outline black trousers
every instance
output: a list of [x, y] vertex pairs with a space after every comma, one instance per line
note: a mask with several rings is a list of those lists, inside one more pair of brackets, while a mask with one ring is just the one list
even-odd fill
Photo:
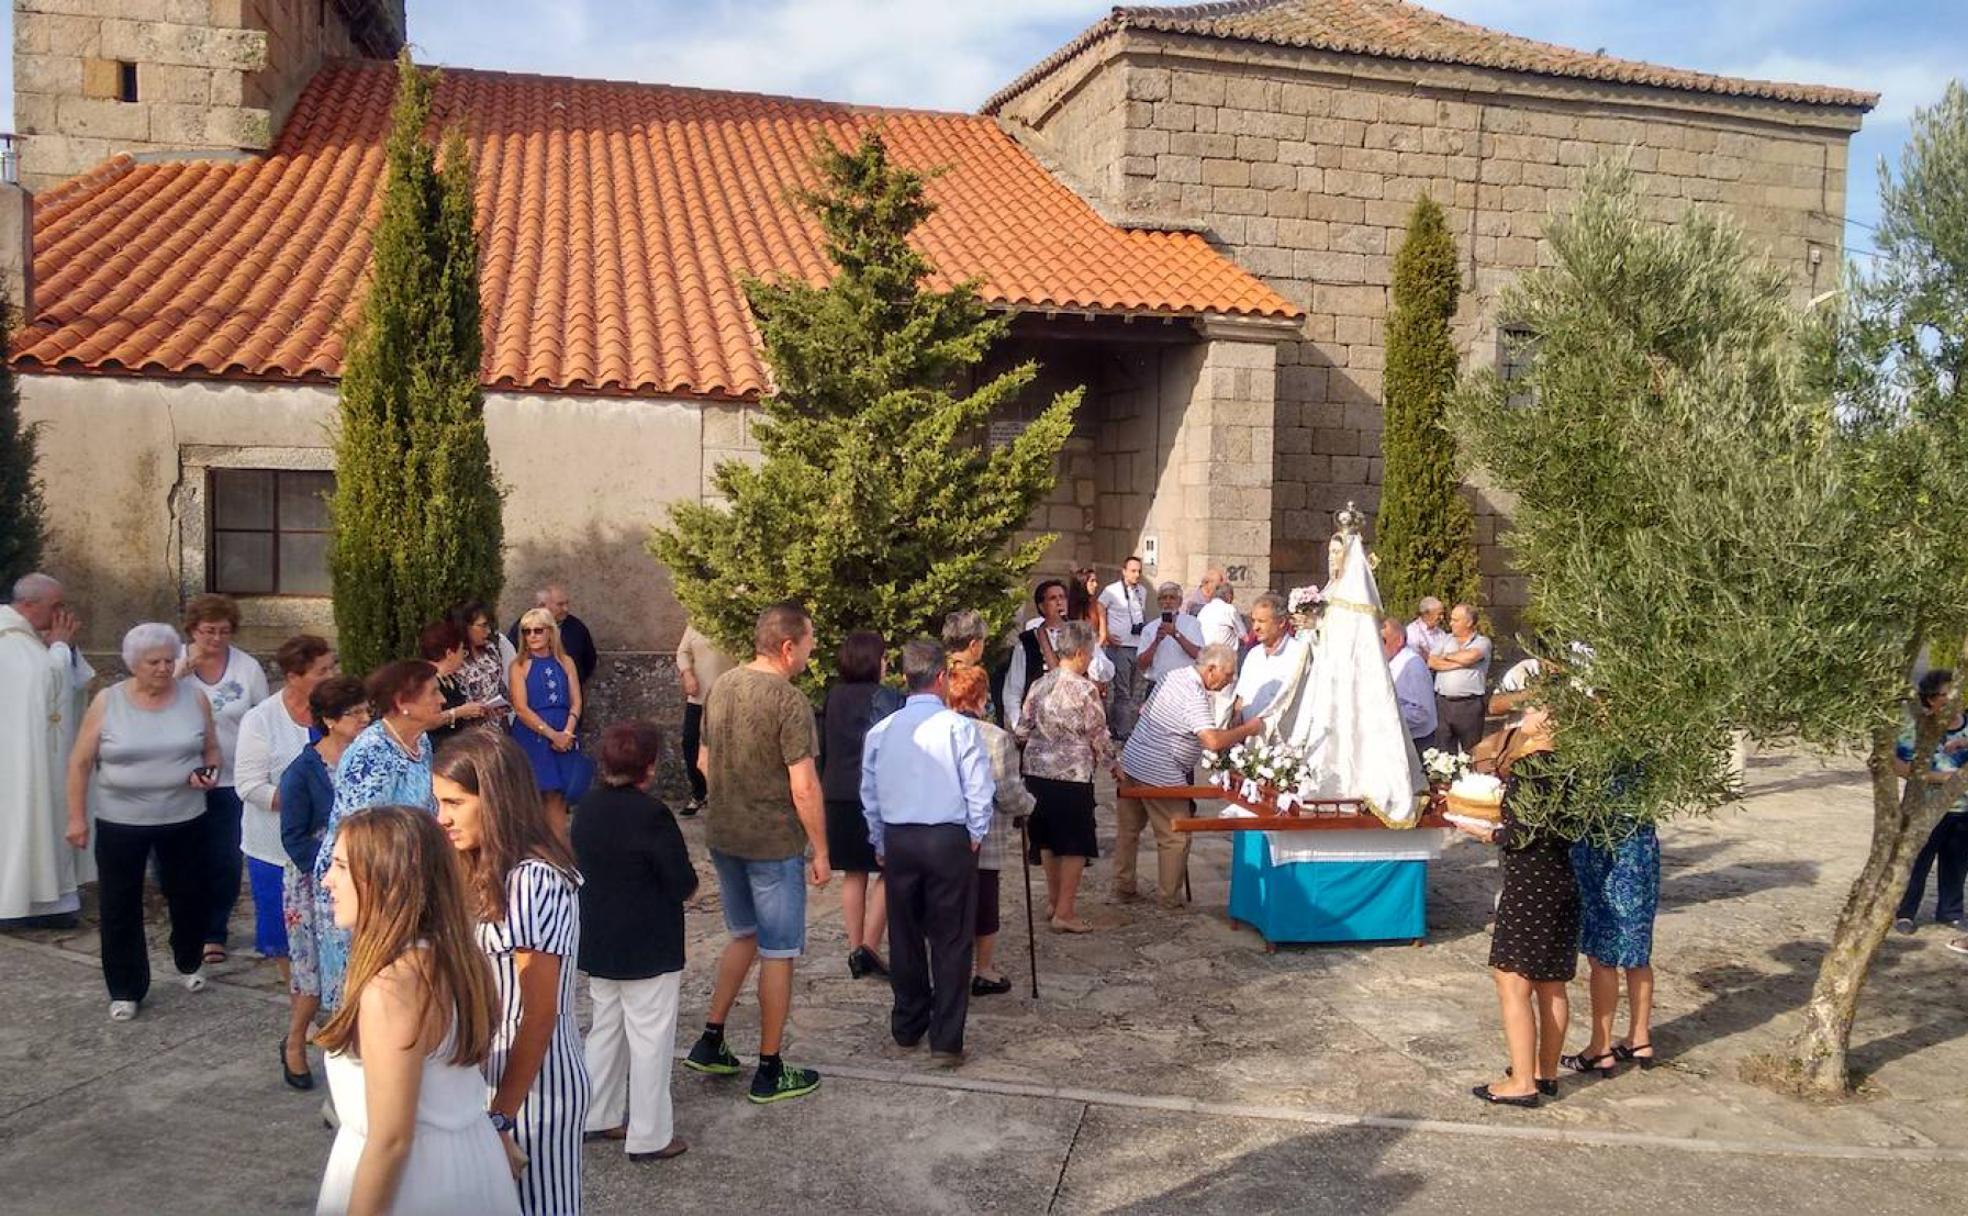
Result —
[[1930, 872], [1938, 862], [1939, 874], [1935, 913], [1935, 921], [1946, 924], [1964, 917], [1964, 886], [1968, 876], [1968, 812], [1950, 812], [1943, 816], [1918, 854], [1896, 916], [1901, 919], [1917, 920]]
[[977, 867], [967, 828], [957, 824], [921, 825], [901, 824], [884, 827], [890, 950], [889, 963], [893, 993], [892, 1032], [898, 1044], [914, 1044], [927, 1032], [933, 1051], [961, 1053], [973, 962]]
[[101, 966], [111, 1000], [142, 1001], [151, 985], [148, 946], [144, 923], [144, 885], [148, 862], [154, 854], [170, 920], [169, 941], [175, 967], [183, 975], [199, 970], [210, 904], [214, 812], [209, 811], [191, 821], [163, 826], [131, 826], [99, 820], [95, 826], [94, 854], [99, 872]]
[[1473, 754], [1484, 733], [1486, 698], [1479, 695], [1467, 697], [1451, 698], [1438, 695], [1436, 699], [1438, 727], [1434, 746], [1439, 750], [1450, 753], [1460, 751], [1466, 754]]
[[703, 705], [687, 702], [684, 711], [681, 744], [692, 798], [700, 803], [705, 799], [707, 791], [705, 778], [698, 766], [703, 715]]
[[227, 943], [231, 916], [238, 901], [244, 870], [244, 857], [241, 850], [243, 826], [243, 802], [234, 787], [218, 787], [204, 793], [208, 812], [201, 819], [210, 821], [207, 828], [211, 857], [207, 860], [210, 885], [204, 939], [206, 943], [222, 947]]

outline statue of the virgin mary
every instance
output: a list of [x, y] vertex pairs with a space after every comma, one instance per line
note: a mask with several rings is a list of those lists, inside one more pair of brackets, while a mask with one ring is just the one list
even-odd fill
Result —
[[1360, 534], [1361, 516], [1349, 503], [1329, 551], [1329, 580], [1324, 589], [1315, 645], [1303, 648], [1307, 660], [1264, 713], [1267, 737], [1288, 743], [1304, 757], [1307, 775], [1296, 792], [1301, 799], [1359, 799], [1386, 827], [1413, 827], [1421, 810], [1416, 797], [1425, 789], [1425, 779], [1403, 722], [1378, 632], [1381, 606], [1372, 568]]

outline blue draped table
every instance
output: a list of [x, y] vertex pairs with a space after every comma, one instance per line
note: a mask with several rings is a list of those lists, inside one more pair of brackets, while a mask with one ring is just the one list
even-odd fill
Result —
[[1426, 936], [1426, 885], [1428, 863], [1424, 860], [1327, 860], [1272, 863], [1267, 832], [1241, 831], [1233, 833], [1229, 917], [1256, 929], [1267, 943], [1304, 943], [1420, 940]]

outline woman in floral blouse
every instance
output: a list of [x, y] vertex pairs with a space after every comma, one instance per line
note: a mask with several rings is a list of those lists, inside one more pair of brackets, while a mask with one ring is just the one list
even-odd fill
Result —
[[1076, 895], [1086, 863], [1097, 857], [1094, 775], [1112, 761], [1105, 709], [1098, 687], [1086, 674], [1096, 652], [1094, 630], [1084, 621], [1068, 621], [1060, 629], [1053, 645], [1058, 664], [1028, 691], [1015, 734], [1024, 749], [1023, 772], [1036, 806], [1029, 820], [1031, 846], [1045, 872], [1052, 931], [1083, 934], [1091, 928], [1076, 915]]

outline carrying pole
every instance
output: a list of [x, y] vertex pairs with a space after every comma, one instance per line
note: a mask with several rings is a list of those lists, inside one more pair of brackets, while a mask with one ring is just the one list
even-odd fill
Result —
[[1019, 864], [1024, 878], [1025, 900], [1028, 928], [1028, 953], [1032, 999], [1036, 1001], [1039, 997], [1038, 976], [1036, 962], [1036, 940], [1035, 917], [1032, 899], [1032, 884], [1029, 859], [1029, 844], [1025, 817], [1019, 817], [1020, 839]]

